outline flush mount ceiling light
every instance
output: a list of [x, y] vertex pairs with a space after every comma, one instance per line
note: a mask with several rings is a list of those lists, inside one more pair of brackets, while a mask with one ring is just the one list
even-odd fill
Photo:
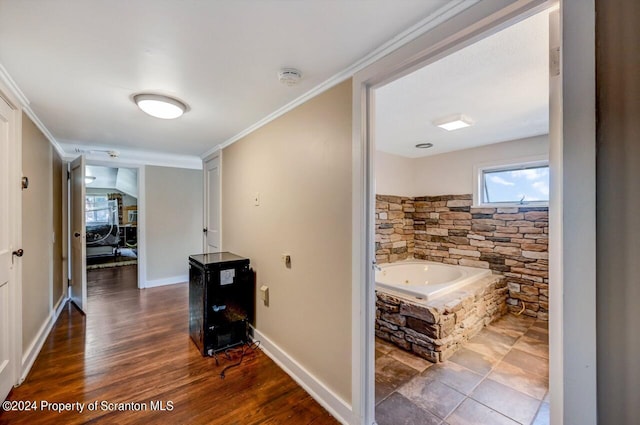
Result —
[[87, 185], [93, 183], [96, 179], [96, 177], [94, 176], [85, 176], [85, 184]]
[[136, 94], [133, 99], [140, 109], [147, 114], [157, 118], [166, 119], [174, 119], [180, 117], [187, 109], [187, 105], [177, 99], [163, 95], [142, 93], [144, 94]]
[[451, 131], [471, 126], [474, 122], [469, 118], [462, 114], [457, 114], [432, 121], [433, 124], [448, 131]]
[[425, 149], [433, 147], [433, 144], [431, 143], [419, 143], [415, 145], [416, 148]]

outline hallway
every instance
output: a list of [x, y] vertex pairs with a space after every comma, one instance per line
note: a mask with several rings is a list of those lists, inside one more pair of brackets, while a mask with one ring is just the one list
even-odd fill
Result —
[[[31, 372], [22, 386], [13, 389], [8, 400], [37, 401], [38, 410], [18, 412], [0, 412], [0, 424], [41, 424], [54, 422], [68, 424], [91, 423], [256, 424], [299, 423], [332, 424], [338, 423], [300, 387], [262, 352], [248, 353], [239, 367], [229, 369], [223, 381], [219, 375], [223, 368], [238, 361], [223, 359], [217, 367], [214, 358], [202, 358], [188, 336], [188, 288], [186, 283], [141, 290], [136, 289], [136, 265], [88, 271], [88, 316], [83, 316], [70, 303], [65, 307], [47, 340]], [[83, 403], [84, 411], [57, 412], [40, 410], [41, 401], [67, 403]], [[89, 411], [89, 403], [99, 402], [96, 410]], [[163, 402], [161, 411], [157, 402]]]

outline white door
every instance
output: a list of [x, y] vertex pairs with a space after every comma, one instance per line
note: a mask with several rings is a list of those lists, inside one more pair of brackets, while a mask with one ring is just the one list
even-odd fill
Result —
[[220, 153], [206, 160], [204, 164], [204, 230], [204, 250], [208, 253], [221, 251], [221, 190]]
[[80, 156], [73, 161], [71, 165], [70, 177], [71, 209], [71, 272], [70, 295], [73, 302], [81, 311], [85, 312], [87, 303], [86, 259], [86, 246], [85, 241], [86, 237], [85, 214], [85, 160], [84, 156]]
[[7, 103], [0, 98], [0, 400], [4, 400], [15, 383], [15, 366], [12, 362], [12, 351], [14, 347], [10, 324], [13, 322], [10, 313], [11, 302], [10, 297], [12, 286], [16, 284], [11, 280], [12, 252], [9, 221], [10, 217], [9, 194], [10, 186], [9, 155], [10, 127], [14, 125], [13, 116], [13, 111]]

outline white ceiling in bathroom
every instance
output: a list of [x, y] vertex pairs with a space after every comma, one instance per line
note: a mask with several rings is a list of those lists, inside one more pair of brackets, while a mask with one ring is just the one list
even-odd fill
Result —
[[[417, 71], [376, 90], [376, 115], [375, 122], [376, 148], [381, 151], [412, 158], [426, 156], [548, 133], [548, 12], [543, 12], [454, 53]], [[459, 113], [469, 116], [476, 124], [469, 127], [450, 132], [435, 126], [432, 122], [437, 119]], [[430, 142], [434, 147], [428, 149], [416, 149], [415, 144]]]

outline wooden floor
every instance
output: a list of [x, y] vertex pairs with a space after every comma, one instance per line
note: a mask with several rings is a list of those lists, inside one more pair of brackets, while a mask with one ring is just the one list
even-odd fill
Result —
[[[109, 269], [92, 270], [88, 274], [89, 288], [88, 313], [85, 317], [69, 304], [61, 314], [25, 382], [9, 394], [9, 400], [36, 401], [41, 408], [41, 401], [64, 403], [84, 403], [84, 413], [75, 411], [59, 413], [52, 411], [0, 412], [0, 423], [22, 424], [76, 424], [80, 423], [155, 424], [334, 424], [338, 423], [300, 387], [265, 355], [258, 351], [245, 357], [241, 366], [228, 370], [224, 380], [219, 377], [220, 370], [234, 361], [223, 361], [217, 367], [213, 358], [202, 358], [188, 336], [188, 284], [181, 284], [142, 290], [136, 288], [136, 265]], [[146, 407], [146, 411], [121, 411], [108, 409], [119, 407]], [[102, 405], [103, 401], [109, 403], [140, 403], [134, 406]], [[162, 402], [165, 410], [152, 410], [152, 402]], [[89, 403], [99, 402], [97, 410], [88, 411]]]

